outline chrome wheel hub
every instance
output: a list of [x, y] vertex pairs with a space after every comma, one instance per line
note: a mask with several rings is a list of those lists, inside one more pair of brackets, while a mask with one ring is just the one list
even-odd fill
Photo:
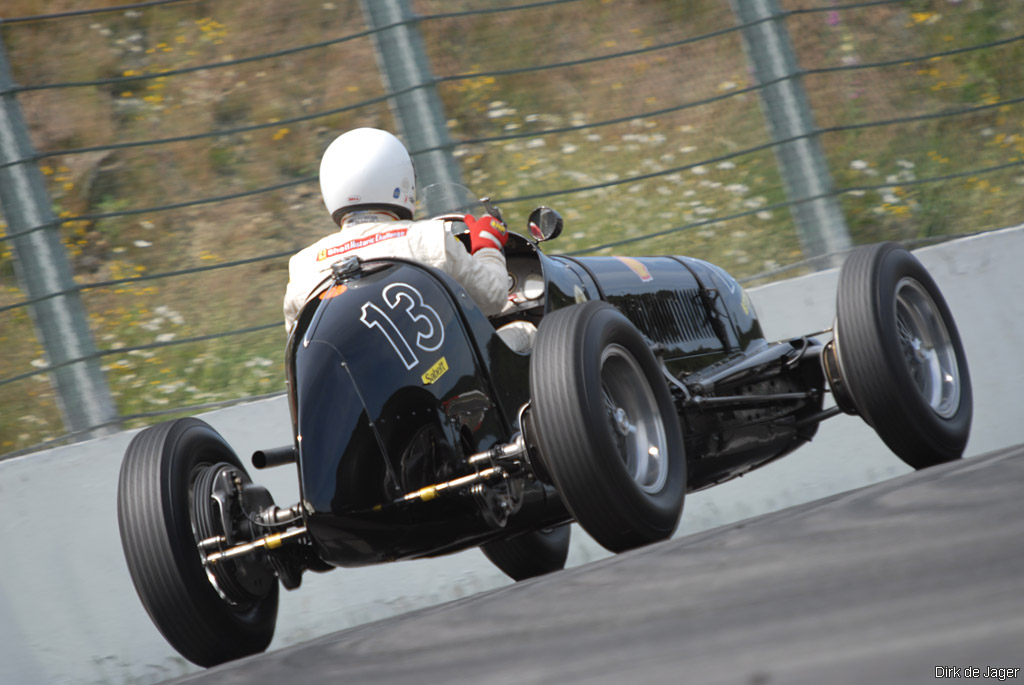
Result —
[[898, 337], [906, 366], [917, 390], [933, 410], [944, 418], [949, 418], [956, 414], [960, 404], [961, 382], [955, 351], [938, 307], [923, 286], [915, 279], [907, 277], [900, 280], [895, 291], [895, 306]]
[[633, 481], [645, 492], [655, 494], [663, 490], [668, 477], [667, 441], [665, 428], [656, 399], [638, 363], [625, 348], [614, 344], [605, 349], [601, 358], [601, 379], [606, 411], [619, 452]]

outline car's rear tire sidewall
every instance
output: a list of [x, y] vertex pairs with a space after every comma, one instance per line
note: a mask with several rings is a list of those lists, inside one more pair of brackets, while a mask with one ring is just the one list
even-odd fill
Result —
[[[910, 466], [920, 469], [962, 457], [969, 434], [973, 411], [973, 400], [968, 365], [960, 336], [949, 308], [934, 280], [917, 258], [895, 243], [881, 243], [857, 249], [846, 261], [840, 271], [835, 328], [835, 345], [841, 375], [858, 412], [875, 430], [888, 447]], [[940, 401], [926, 397], [915, 378], [905, 339], [914, 337], [900, 334], [906, 327], [908, 298], [926, 314], [940, 333], [939, 338], [949, 338], [938, 357], [946, 358], [950, 373], [941, 374], [943, 378], [951, 378], [949, 400]]]
[[[679, 423], [672, 397], [661, 375], [660, 365], [642, 335], [631, 322], [610, 304], [595, 301], [572, 306], [547, 315], [539, 328], [530, 368], [531, 418], [544, 463], [570, 512], [588, 533], [609, 550], [618, 552], [667, 538], [675, 531], [681, 514], [686, 483], [685, 458]], [[609, 413], [609, 399], [620, 391], [652, 406], [649, 418], [631, 417], [642, 429], [658, 436], [665, 472], [657, 483], [646, 488], [633, 478], [620, 445], [622, 440]], [[624, 379], [635, 375], [634, 387], [608, 388], [617, 375], [608, 376], [609, 364], [625, 371]]]
[[512, 538], [495, 540], [481, 545], [481, 549], [486, 557], [500, 570], [515, 581], [523, 580], [547, 574], [564, 568], [568, 554], [570, 535], [570, 524], [564, 524], [552, 528], [528, 531]]
[[118, 488], [118, 515], [122, 544], [131, 577], [142, 602], [160, 632], [184, 657], [201, 666], [211, 666], [265, 650], [274, 635], [280, 586], [275, 580], [264, 597], [233, 606], [216, 591], [202, 564], [193, 530], [191, 492], [204, 470], [221, 463], [245, 471], [233, 450], [215, 430], [201, 420], [190, 418], [171, 421], [142, 430], [129, 444], [122, 465]]

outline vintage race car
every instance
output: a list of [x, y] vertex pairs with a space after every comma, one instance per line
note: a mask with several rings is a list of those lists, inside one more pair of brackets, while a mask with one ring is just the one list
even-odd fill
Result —
[[[479, 545], [490, 560], [515, 580], [563, 568], [573, 520], [607, 549], [618, 552], [668, 538], [676, 529], [686, 494], [732, 479], [783, 456], [811, 439], [821, 421], [842, 412], [861, 415], [902, 460], [918, 469], [961, 457], [968, 436], [973, 404], [967, 362], [953, 318], [933, 280], [915, 257], [895, 244], [883, 243], [855, 250], [841, 269], [835, 322], [829, 330], [775, 343], [766, 340], [748, 295], [731, 275], [707, 262], [682, 256], [628, 257], [547, 256], [538, 243], [557, 237], [563, 222], [555, 211], [540, 207], [531, 214], [525, 235], [511, 234], [506, 250], [510, 284], [509, 305], [489, 321], [457, 282], [435, 269], [399, 259], [337, 262], [323, 290], [303, 310], [287, 346], [286, 366], [295, 443], [253, 454], [256, 469], [295, 463], [301, 501], [279, 508], [265, 488], [254, 483], [234, 451], [214, 429], [197, 418], [178, 419], [145, 429], [130, 441], [119, 478], [118, 515], [124, 551], [137, 592], [154, 622], [173, 647], [196, 664], [208, 666], [265, 650], [274, 632], [280, 587], [297, 588], [304, 572], [442, 555]], [[514, 320], [538, 325], [533, 353], [520, 354], [507, 347], [495, 329]]]

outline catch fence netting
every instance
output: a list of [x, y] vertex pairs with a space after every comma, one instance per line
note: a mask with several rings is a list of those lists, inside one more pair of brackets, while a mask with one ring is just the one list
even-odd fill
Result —
[[[333, 229], [319, 196], [316, 174], [321, 152], [338, 133], [360, 125], [399, 130], [393, 105], [398, 96], [379, 68], [374, 41], [382, 29], [369, 28], [359, 2], [167, 0], [133, 3], [48, 2], [45, 17], [30, 0], [6, 2], [0, 28], [16, 85], [11, 91], [25, 115], [56, 216], [55, 222], [20, 231], [59, 231], [122, 426], [284, 392], [282, 305], [288, 256]], [[782, 144], [766, 127], [761, 95], [771, 84], [757, 82], [743, 41], [746, 28], [726, 0], [662, 1], [551, 0], [539, 2], [416, 0], [406, 20], [422, 36], [455, 158], [465, 185], [499, 202], [513, 230], [520, 230], [531, 207], [546, 203], [566, 217], [566, 232], [546, 250], [577, 254], [687, 254], [718, 263], [748, 283], [806, 272], [814, 261], [804, 252], [776, 156]], [[792, 0], [779, 3], [800, 70], [796, 75], [810, 102], [815, 129], [803, 136], [819, 143], [828, 165], [827, 199], [838, 202], [853, 244], [895, 239], [911, 245], [1018, 224], [1024, 211], [1024, 7], [1020, 3]], [[32, 306], [59, 293], [27, 298], [16, 275], [14, 243], [21, 235], [9, 230], [0, 243], [0, 454], [10, 455], [69, 439], [50, 378], [54, 368], [33, 332]]]

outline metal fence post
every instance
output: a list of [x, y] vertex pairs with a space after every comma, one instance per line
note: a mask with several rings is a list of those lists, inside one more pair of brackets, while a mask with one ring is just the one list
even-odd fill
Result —
[[[9, 235], [24, 233], [12, 239], [15, 268], [21, 284], [29, 299], [48, 297], [31, 306], [35, 328], [51, 365], [58, 365], [94, 354], [96, 350], [79, 294], [74, 288], [71, 266], [60, 238], [59, 226], [53, 213], [43, 177], [33, 158], [35, 153], [16, 95], [10, 91], [14, 86], [4, 45], [0, 37], [0, 164], [0, 200], [7, 222]], [[86, 435], [97, 435], [115, 430], [113, 426], [93, 431], [89, 429], [115, 421], [118, 415], [98, 359], [93, 358], [60, 366], [52, 372], [66, 429], [70, 432], [89, 431]]]
[[419, 189], [434, 183], [461, 183], [460, 169], [453, 155], [442, 104], [438, 95], [421, 35], [412, 20], [414, 16], [409, 0], [362, 0], [361, 3], [368, 27], [379, 30], [373, 34], [379, 64], [389, 91], [401, 93], [392, 100], [392, 107], [404, 138], [411, 151], [424, 150], [414, 155]]
[[799, 76], [800, 72], [793, 45], [777, 0], [731, 0], [733, 10], [741, 24], [752, 24], [742, 30], [747, 56], [758, 83], [769, 84], [759, 91], [762, 107], [773, 141], [791, 140], [774, 148], [804, 253], [820, 269], [838, 265], [842, 257], [823, 257], [848, 250], [852, 244], [841, 208], [833, 194], [833, 185], [807, 96]]

